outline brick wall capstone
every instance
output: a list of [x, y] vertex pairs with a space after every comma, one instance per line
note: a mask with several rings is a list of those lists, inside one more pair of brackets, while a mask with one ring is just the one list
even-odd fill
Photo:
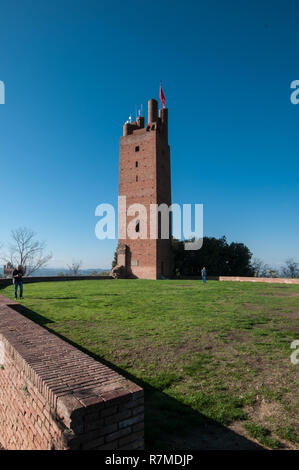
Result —
[[219, 276], [219, 281], [223, 281], [254, 282], [275, 283], [295, 284], [299, 284], [299, 279], [285, 278], [270, 278], [260, 277], [262, 278], [256, 277], [251, 277], [231, 276]]
[[0, 295], [0, 441], [5, 449], [41, 449], [55, 449], [59, 450], [78, 449], [120, 450], [143, 449], [144, 443], [144, 403], [143, 390], [138, 386], [105, 365], [100, 363], [76, 348], [17, 312], [14, 308], [15, 302]]

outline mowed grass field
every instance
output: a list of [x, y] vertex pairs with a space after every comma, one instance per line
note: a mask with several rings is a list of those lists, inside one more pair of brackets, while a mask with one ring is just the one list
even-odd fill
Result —
[[[299, 449], [298, 417], [299, 413], [298, 386], [299, 366], [291, 363], [291, 342], [299, 337], [299, 285], [226, 282], [209, 281], [205, 286], [200, 281], [93, 280], [89, 281], [54, 282], [29, 284], [24, 285], [23, 314], [83, 349], [98, 360], [113, 364], [119, 371], [144, 387], [146, 408], [145, 423], [146, 449], [240, 449], [277, 448]], [[1, 294], [13, 298], [13, 285], [1, 290]]]

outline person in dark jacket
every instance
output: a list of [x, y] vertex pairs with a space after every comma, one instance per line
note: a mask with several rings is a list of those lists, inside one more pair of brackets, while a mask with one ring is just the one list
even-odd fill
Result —
[[23, 299], [23, 284], [22, 280], [24, 273], [21, 265], [18, 266], [18, 267], [14, 269], [13, 274], [14, 290], [14, 294], [16, 300], [17, 298], [18, 288], [19, 286], [20, 294], [20, 299]]

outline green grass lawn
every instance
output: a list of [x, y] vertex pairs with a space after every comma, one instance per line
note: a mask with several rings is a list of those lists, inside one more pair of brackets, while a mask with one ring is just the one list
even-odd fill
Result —
[[[93, 355], [96, 359], [111, 363], [123, 373], [144, 387], [146, 404], [146, 449], [246, 448], [254, 443], [270, 448], [299, 448], [298, 429], [298, 380], [299, 365], [290, 364], [291, 341], [299, 338], [299, 285], [223, 282], [211, 281], [204, 285], [199, 281], [96, 280], [86, 281], [56, 282], [29, 284], [24, 286], [23, 314]], [[1, 294], [13, 298], [13, 285], [1, 290]]]

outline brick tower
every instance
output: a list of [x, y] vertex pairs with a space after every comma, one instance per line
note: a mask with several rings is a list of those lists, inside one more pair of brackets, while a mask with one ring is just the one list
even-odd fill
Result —
[[[161, 220], [158, 221], [158, 232], [160, 239], [150, 239], [150, 204], [163, 204], [171, 205], [170, 149], [168, 143], [168, 108], [160, 109], [158, 117], [158, 102], [152, 98], [148, 103], [148, 124], [144, 126], [144, 117], [138, 116], [135, 122], [126, 122], [123, 127], [123, 135], [120, 140], [119, 187], [119, 196], [126, 196], [126, 204], [127, 208], [132, 204], [143, 204], [147, 211], [147, 239], [138, 238], [134, 239], [128, 237], [127, 233], [119, 234], [118, 257], [117, 265], [125, 267], [126, 276], [148, 279], [158, 279], [162, 276], [169, 276], [172, 272], [171, 245], [170, 237], [166, 239], [161, 239]], [[136, 237], [140, 236], [138, 219], [136, 225]], [[169, 232], [171, 236], [171, 217], [168, 218]], [[127, 217], [127, 226], [135, 217]]]

